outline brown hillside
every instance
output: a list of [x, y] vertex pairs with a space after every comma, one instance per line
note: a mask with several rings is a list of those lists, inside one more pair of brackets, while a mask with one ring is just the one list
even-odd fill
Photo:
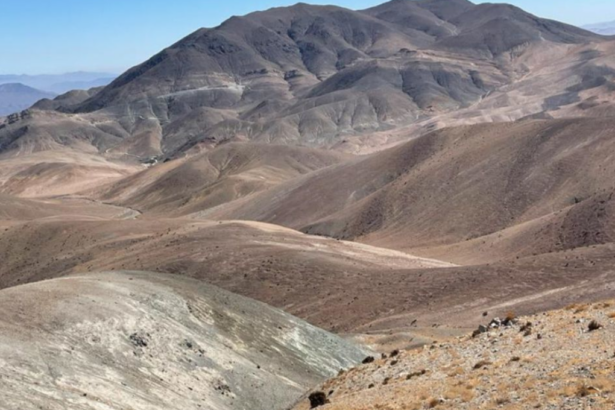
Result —
[[[463, 249], [466, 262], [501, 259], [610, 242], [613, 228], [611, 206], [615, 168], [610, 158], [615, 141], [610, 134], [615, 130], [611, 118], [597, 119], [539, 120], [452, 128], [436, 132], [395, 148], [296, 179], [247, 201], [205, 214], [210, 217], [260, 220], [300, 229], [306, 232], [360, 241], [380, 246], [405, 250], [433, 248], [443, 258], [448, 250], [442, 247], [456, 244], [454, 249]], [[499, 240], [494, 250], [495, 258], [489, 255], [490, 246], [482, 246]], [[450, 259], [462, 257], [461, 252], [453, 251]]]
[[318, 169], [343, 162], [352, 157], [344, 154], [307, 148], [262, 144], [230, 143], [204, 153], [162, 164], [148, 169], [112, 185], [98, 190], [95, 196], [106, 202], [118, 203], [145, 212], [170, 216], [180, 216], [215, 207], [252, 194], [269, 189], [281, 183]]

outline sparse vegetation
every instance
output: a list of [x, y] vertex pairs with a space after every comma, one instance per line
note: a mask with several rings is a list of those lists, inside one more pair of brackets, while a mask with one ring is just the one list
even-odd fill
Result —
[[406, 376], [406, 380], [410, 380], [413, 378], [425, 375], [427, 372], [426, 370], [422, 370], [420, 371], [411, 373]]
[[488, 366], [492, 365], [492, 363], [490, 361], [486, 360], [482, 360], [478, 362], [473, 366], [473, 369], [477, 370], [482, 369]]
[[604, 327], [595, 320], [593, 320], [589, 323], [588, 327], [588, 331], [591, 332], [593, 332], [599, 330], [603, 328]]
[[590, 387], [584, 384], [580, 385], [579, 385], [576, 391], [576, 396], [581, 398], [589, 396], [596, 393], [596, 389], [592, 387]]
[[506, 397], [498, 397], [497, 399], [496, 397], [495, 404], [498, 406], [502, 406], [508, 403], [510, 403], [510, 398]]
[[[396, 366], [362, 367], [363, 377], [373, 377], [375, 371], [378, 377], [385, 377], [382, 385], [366, 382], [362, 388], [371, 392], [364, 395], [353, 388], [353, 382], [363, 380], [358, 374], [340, 381], [339, 385], [347, 389], [348, 395], [339, 394], [331, 410], [370, 409], [421, 410], [426, 408], [504, 410], [557, 409], [561, 408], [603, 410], [613, 410], [615, 403], [611, 398], [615, 388], [613, 378], [612, 350], [610, 328], [591, 325], [604, 330], [589, 339], [586, 332], [579, 332], [579, 323], [590, 324], [585, 317], [579, 318], [575, 308], [552, 312], [524, 319], [518, 318], [520, 333], [512, 329], [501, 329], [477, 339], [463, 338], [444, 344], [431, 344], [418, 351], [396, 356]], [[585, 311], [595, 313], [597, 318], [602, 317], [604, 304], [585, 306]], [[549, 335], [540, 343], [533, 343], [522, 335], [531, 330], [539, 340], [542, 334]], [[401, 372], [419, 364], [426, 367], [422, 370], [409, 372], [405, 377]], [[346, 405], [345, 398], [353, 405]]]
[[514, 312], [511, 311], [507, 313], [505, 318], [503, 322], [501, 323], [505, 326], [508, 326], [516, 321], [517, 316], [516, 315]]

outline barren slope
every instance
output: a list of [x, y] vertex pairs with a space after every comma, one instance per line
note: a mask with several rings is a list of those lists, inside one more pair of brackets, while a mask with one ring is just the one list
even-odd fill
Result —
[[[287, 226], [307, 232], [354, 240], [396, 249], [409, 250], [435, 248], [456, 244], [466, 255], [465, 262], [490, 260], [489, 247], [481, 247], [482, 242], [496, 240], [488, 235], [496, 235], [501, 243], [495, 259], [512, 258], [612, 241], [613, 219], [611, 209], [615, 170], [612, 159], [614, 122], [609, 118], [599, 119], [540, 120], [452, 128], [436, 132], [395, 148], [296, 179], [246, 201], [199, 215], [205, 217], [260, 220]], [[446, 260], [447, 248], [436, 253]], [[450, 259], [457, 259], [453, 251]]]
[[[417, 269], [453, 266], [447, 263], [413, 257], [403, 253], [329, 239], [308, 236], [295, 231], [271, 225], [247, 222], [197, 222], [177, 220], [84, 221], [57, 220], [37, 221], [20, 224], [13, 224], [0, 232], [0, 249], [4, 257], [0, 272], [0, 285], [4, 287], [61, 276], [77, 272], [129, 269], [168, 272], [198, 278], [237, 293], [249, 296], [284, 309], [323, 327], [349, 327], [349, 316], [352, 321], [364, 321], [369, 310], [349, 315], [341, 307], [354, 298], [356, 291], [353, 287], [366, 285], [387, 272], [403, 269]], [[327, 299], [335, 302], [331, 304], [323, 303]]]
[[366, 355], [359, 348], [273, 308], [188, 279], [151, 273], [116, 272], [76, 276], [8, 289], [1, 292], [0, 347], [0, 400], [3, 408], [30, 410], [99, 409], [184, 409], [188, 408], [266, 410], [285, 409], [312, 385], [361, 360]]
[[121, 180], [144, 169], [144, 166], [132, 161], [128, 163], [108, 160], [96, 154], [92, 154], [70, 150], [47, 150], [0, 159], [0, 193], [27, 198], [37, 198], [76, 194], [80, 192]]
[[72, 197], [65, 197], [50, 199], [25, 199], [7, 195], [0, 194], [0, 223], [4, 222], [19, 223], [24, 221], [68, 218], [73, 221], [84, 220], [103, 220], [132, 219], [138, 217], [139, 213], [130, 209], [113, 205], [94, 202], [86, 198]]
[[[317, 408], [324, 410], [359, 410], [379, 408], [391, 410], [412, 409], [489, 409], [523, 410], [527, 409], [572, 410], [582, 409], [611, 410], [615, 405], [614, 396], [615, 390], [612, 347], [615, 340], [615, 311], [613, 303], [600, 303], [595, 305], [572, 305], [565, 310], [549, 312], [534, 316], [518, 318], [515, 324], [493, 329], [475, 338], [468, 336], [449, 342], [437, 344], [414, 351], [403, 351], [391, 357], [358, 367], [342, 374], [318, 388], [328, 399], [329, 403]], [[306, 397], [293, 409], [298, 410], [310, 409], [309, 402]], [[599, 329], [589, 330], [593, 320]]]
[[281, 227], [251, 222], [213, 222], [176, 220], [90, 221], [53, 220], [14, 224], [0, 231], [0, 253], [5, 256], [0, 272], [0, 282], [3, 287], [81, 272], [124, 269], [158, 271], [193, 277], [283, 309], [317, 326], [339, 332], [370, 333], [374, 334], [408, 332], [438, 324], [450, 327], [473, 327], [485, 310], [501, 313], [509, 309], [524, 313], [531, 313], [583, 300], [598, 300], [612, 294], [615, 275], [613, 268], [614, 249], [612, 244], [574, 250], [491, 265], [461, 267], [358, 244], [304, 235]]
[[118, 182], [95, 191], [94, 195], [104, 201], [116, 203], [138, 209], [144, 212], [173, 216], [184, 215], [218, 206], [255, 193], [266, 190], [286, 181], [318, 169], [343, 162], [352, 157], [343, 154], [306, 148], [262, 144], [230, 143], [200, 154], [155, 166]]

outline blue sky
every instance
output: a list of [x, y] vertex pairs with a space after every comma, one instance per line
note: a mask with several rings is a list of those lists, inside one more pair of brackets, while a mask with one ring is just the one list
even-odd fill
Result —
[[[252, 11], [293, 4], [299, 0], [174, 0], [1, 0], [0, 36], [2, 43], [0, 62], [0, 74], [23, 74], [60, 73], [79, 70], [94, 71], [120, 72], [143, 61], [160, 50], [199, 28], [215, 26], [232, 15], [242, 15]], [[590, 23], [615, 20], [615, 0], [511, 0], [506, 2], [515, 4], [537, 15], [579, 25]], [[364, 8], [384, 2], [384, 0], [314, 0], [305, 2], [317, 4], [333, 4], [356, 9]]]

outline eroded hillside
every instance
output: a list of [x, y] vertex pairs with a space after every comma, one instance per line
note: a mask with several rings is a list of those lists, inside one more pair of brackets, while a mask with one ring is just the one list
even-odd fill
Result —
[[257, 302], [228, 293], [212, 286], [176, 276], [124, 271], [75, 276], [16, 287], [0, 292], [3, 315], [0, 321], [0, 400], [2, 408], [30, 410], [99, 409], [231, 409], [285, 409], [313, 384], [361, 360], [366, 355], [361, 349], [284, 313]]

